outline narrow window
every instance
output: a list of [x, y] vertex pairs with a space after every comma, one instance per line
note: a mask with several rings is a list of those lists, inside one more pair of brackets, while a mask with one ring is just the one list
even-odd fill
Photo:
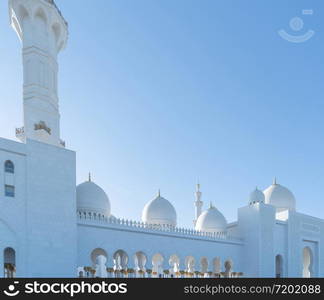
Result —
[[314, 276], [312, 268], [313, 264], [313, 255], [311, 250], [309, 247], [305, 247], [303, 250], [302, 255], [303, 253], [303, 271], [302, 269], [303, 278], [310, 278]]
[[6, 248], [4, 251], [3, 256], [4, 254], [4, 277], [7, 278], [14, 278], [16, 274], [16, 254], [14, 249], [10, 248]]
[[11, 185], [5, 185], [5, 196], [8, 197], [15, 197], [15, 187]]
[[276, 278], [282, 278], [283, 276], [283, 259], [281, 255], [277, 255], [275, 258], [276, 272]]
[[12, 161], [9, 160], [5, 162], [5, 172], [8, 173], [14, 174], [14, 163], [13, 165]]

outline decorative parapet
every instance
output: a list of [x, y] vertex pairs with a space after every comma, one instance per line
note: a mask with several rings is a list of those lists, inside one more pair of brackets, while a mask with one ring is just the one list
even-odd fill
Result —
[[64, 148], [66, 147], [66, 142], [65, 141], [60, 139], [60, 141], [59, 141], [61, 146]]
[[160, 225], [150, 224], [143, 222], [112, 217], [105, 217], [105, 216], [93, 213], [89, 213], [82, 211], [77, 211], [77, 217], [79, 222], [83, 222], [87, 224], [98, 224], [103, 225], [107, 227], [119, 227], [123, 229], [127, 228], [129, 230], [145, 232], [154, 233], [161, 233], [190, 238], [196, 237], [196, 238], [209, 240], [228, 241], [242, 243], [242, 239], [237, 237], [231, 236], [226, 232], [216, 232], [214, 233], [199, 231], [193, 229], [176, 227], [169, 225]]
[[16, 136], [19, 136], [24, 135], [25, 131], [24, 133], [24, 127], [20, 127], [22, 128], [16, 128]]
[[21, 140], [19, 141], [24, 141], [25, 139], [25, 131], [24, 127], [20, 127], [22, 128], [16, 128], [15, 134], [17, 139]]

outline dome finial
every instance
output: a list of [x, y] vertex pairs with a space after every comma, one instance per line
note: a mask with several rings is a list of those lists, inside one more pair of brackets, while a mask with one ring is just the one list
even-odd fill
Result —
[[162, 190], [158, 189], [158, 197], [161, 197], [161, 191]]
[[214, 207], [212, 202], [210, 202], [210, 209], [213, 209]]
[[273, 185], [277, 185], [277, 178], [275, 177], [274, 176]]
[[90, 171], [88, 177], [89, 175], [88, 180], [90, 183], [92, 181], [91, 178], [91, 173]]

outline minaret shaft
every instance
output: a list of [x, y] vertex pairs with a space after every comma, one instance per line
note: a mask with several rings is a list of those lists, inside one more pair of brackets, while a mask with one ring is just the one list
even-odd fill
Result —
[[16, 131], [18, 137], [24, 142], [28, 139], [32, 139], [62, 147], [63, 144], [60, 139], [60, 119], [58, 95], [58, 69], [57, 56], [61, 49], [66, 45], [68, 34], [67, 24], [57, 8], [54, 2], [50, 0], [10, 0], [9, 4], [9, 8], [11, 24], [22, 43], [23, 71], [23, 96], [24, 118], [24, 128]]
[[195, 227], [196, 223], [196, 222], [202, 211], [203, 203], [201, 200], [202, 194], [200, 190], [200, 184], [198, 183], [196, 187], [195, 198], [196, 196], [196, 201], [194, 202], [195, 208], [195, 220], [193, 222]]

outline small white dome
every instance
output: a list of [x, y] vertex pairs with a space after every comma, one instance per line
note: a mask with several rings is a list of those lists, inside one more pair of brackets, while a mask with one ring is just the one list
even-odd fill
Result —
[[251, 205], [257, 203], [265, 203], [265, 197], [264, 193], [257, 188], [250, 194], [249, 203]]
[[295, 211], [296, 203], [295, 197], [291, 191], [285, 187], [281, 185], [276, 183], [276, 180], [272, 185], [265, 190], [264, 191], [265, 199], [265, 203], [275, 206], [278, 212], [283, 211], [288, 209], [289, 210]]
[[221, 212], [217, 209], [211, 205], [209, 209], [201, 213], [196, 222], [196, 224], [195, 229], [199, 231], [215, 233], [218, 232], [225, 232], [227, 227], [227, 222], [225, 218]]
[[160, 196], [159, 192], [158, 196], [146, 204], [143, 210], [142, 215], [142, 221], [149, 224], [156, 225], [165, 225], [176, 226], [177, 222], [177, 215], [175, 210], [172, 204], [166, 199]]
[[110, 202], [108, 197], [102, 188], [97, 185], [91, 181], [87, 181], [77, 186], [76, 190], [77, 202], [77, 207], [78, 211], [91, 212], [95, 213], [102, 214], [107, 217], [109, 217], [111, 212]]

